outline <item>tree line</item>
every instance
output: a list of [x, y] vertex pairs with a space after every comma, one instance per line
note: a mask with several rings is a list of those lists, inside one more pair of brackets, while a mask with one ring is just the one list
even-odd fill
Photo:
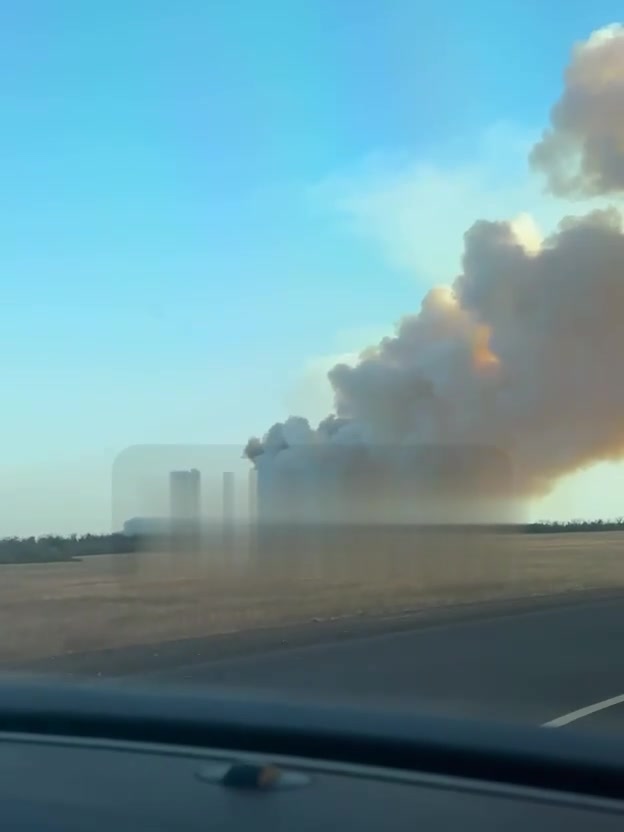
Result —
[[609, 520], [600, 519], [590, 520], [585, 520], [579, 519], [567, 521], [542, 521], [529, 524], [525, 527], [525, 531], [529, 533], [541, 533], [583, 532], [614, 531], [624, 530], [624, 516]]
[[120, 533], [111, 534], [55, 535], [33, 536], [24, 538], [14, 537], [0, 539], [0, 564], [15, 563], [29, 563], [67, 561], [92, 555], [107, 554], [124, 554], [137, 550], [137, 539]]
[[[125, 554], [137, 551], [141, 540], [140, 536], [121, 533], [59, 536], [57, 535], [32, 536], [23, 538], [15, 537], [0, 539], [0, 564], [68, 561], [99, 554]], [[522, 525], [505, 527], [511, 531], [538, 534], [612, 531], [624, 531], [624, 516], [609, 520], [599, 519], [593, 520], [543, 521]]]

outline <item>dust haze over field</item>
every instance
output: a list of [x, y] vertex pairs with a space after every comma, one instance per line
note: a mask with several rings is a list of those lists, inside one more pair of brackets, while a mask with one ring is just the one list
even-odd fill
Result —
[[[556, 232], [544, 239], [529, 216], [497, 222], [478, 220], [465, 232], [462, 271], [449, 286], [434, 286], [425, 296], [418, 312], [404, 316], [393, 335], [363, 350], [356, 366], [337, 365], [327, 374], [334, 393], [335, 411], [313, 429], [304, 418], [294, 417], [272, 426], [261, 439], [250, 438], [245, 451], [262, 476], [293, 471], [321, 483], [330, 480], [340, 459], [366, 458], [370, 471], [396, 468], [395, 460], [384, 456], [384, 449], [488, 447], [507, 458], [514, 478], [509, 481], [509, 496], [523, 498], [545, 495], [560, 477], [590, 463], [619, 458], [624, 451], [624, 387], [621, 364], [624, 353], [624, 237], [620, 212], [609, 206], [578, 216], [564, 216]], [[555, 194], [569, 196], [620, 195], [624, 187], [624, 28], [618, 25], [601, 30], [574, 48], [565, 75], [563, 92], [552, 112], [552, 123], [530, 154], [530, 164]], [[427, 469], [412, 472], [420, 483], [428, 477]], [[467, 496], [482, 487], [478, 482], [467, 485]]]
[[[201, 562], [177, 553], [142, 553], [131, 572], [122, 555], [88, 557], [79, 562], [3, 566], [0, 588], [0, 621], [5, 635], [0, 645], [0, 665], [4, 668], [35, 660], [139, 644], [160, 644], [167, 641], [302, 623], [315, 627], [319, 622], [352, 618], [394, 616], [448, 605], [557, 594], [597, 588], [623, 587], [622, 533], [476, 536], [474, 540], [456, 539], [453, 547], [451, 537], [410, 533], [405, 547], [387, 537], [383, 558], [375, 547], [359, 546], [328, 553], [325, 565], [309, 557], [282, 557], [274, 570], [262, 559], [238, 570], [223, 562]], [[152, 653], [157, 666], [158, 651]]]

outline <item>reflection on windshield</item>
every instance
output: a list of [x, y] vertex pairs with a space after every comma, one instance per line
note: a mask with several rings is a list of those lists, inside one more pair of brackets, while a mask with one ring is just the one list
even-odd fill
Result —
[[[624, 449], [624, 300], [622, 202], [624, 187], [624, 26], [603, 26], [573, 45], [558, 25], [549, 50], [512, 55], [535, 31], [519, 11], [518, 31], [493, 21], [511, 57], [502, 67], [489, 38], [485, 58], [446, 19], [399, 2], [393, 15], [347, 4], [318, 4], [301, 19], [282, 9], [280, 38], [256, 9], [247, 16], [197, 5], [195, 20], [164, 7], [131, 21], [110, 9], [99, 23], [75, 17], [76, 37], [50, 16], [36, 36], [27, 15], [18, 11], [3, 51], [17, 85], [5, 96], [9, 129], [0, 141], [8, 165], [6, 249], [10, 314], [0, 336], [7, 357], [6, 446], [0, 534], [1, 667], [258, 689], [321, 698], [404, 702], [424, 708], [567, 725], [566, 713], [620, 696], [611, 642], [622, 617], [621, 459]], [[487, 63], [482, 124], [471, 91]], [[598, 726], [617, 726], [616, 705]], [[568, 50], [567, 64], [555, 69], [552, 58]]]

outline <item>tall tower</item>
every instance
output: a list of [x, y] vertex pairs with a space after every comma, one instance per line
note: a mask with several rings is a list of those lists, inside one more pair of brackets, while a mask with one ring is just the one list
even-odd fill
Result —
[[222, 508], [223, 513], [222, 518], [222, 534], [223, 550], [222, 554], [226, 557], [227, 561], [231, 559], [234, 553], [235, 537], [235, 476], [233, 472], [223, 472], [222, 497], [223, 501]]
[[258, 477], [256, 468], [254, 467], [249, 470], [248, 485], [248, 504], [249, 524], [254, 527], [258, 521]]
[[196, 469], [171, 471], [169, 476], [170, 494], [170, 515], [172, 523], [176, 528], [187, 526], [193, 530], [198, 529], [200, 518], [201, 484], [200, 472]]
[[249, 472], [248, 479], [248, 555], [250, 559], [254, 560], [258, 551], [259, 534], [258, 491], [258, 475], [256, 467], [252, 467]]
[[233, 472], [223, 472], [223, 522], [225, 528], [230, 529], [234, 525], [235, 502], [235, 476]]

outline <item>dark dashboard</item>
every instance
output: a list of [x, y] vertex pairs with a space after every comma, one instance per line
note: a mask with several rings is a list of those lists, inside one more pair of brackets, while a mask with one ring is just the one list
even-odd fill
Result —
[[98, 686], [19, 681], [0, 687], [0, 807], [5, 829], [70, 830], [140, 829], [215, 830], [307, 830], [351, 828], [359, 830], [592, 828], [596, 830], [620, 828], [624, 818], [624, 754], [617, 743], [553, 731], [442, 720], [409, 714], [312, 707], [233, 697], [218, 699], [192, 694]]

